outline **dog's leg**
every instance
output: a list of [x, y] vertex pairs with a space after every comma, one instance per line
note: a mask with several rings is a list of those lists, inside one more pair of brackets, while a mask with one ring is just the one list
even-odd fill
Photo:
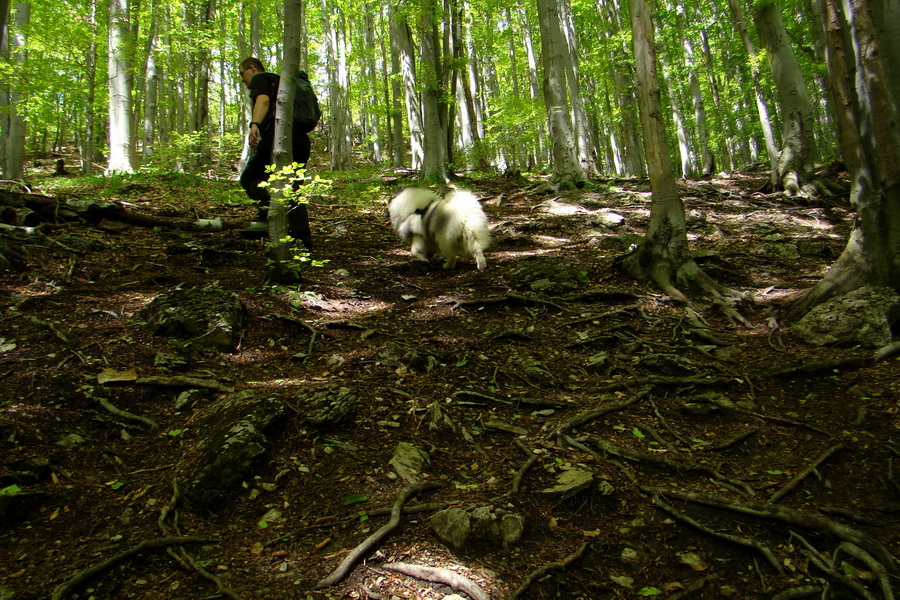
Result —
[[453, 255], [447, 256], [443, 265], [443, 268], [447, 270], [451, 270], [455, 268], [457, 260], [457, 256], [455, 254]]
[[413, 235], [412, 239], [411, 252], [416, 259], [426, 262], [430, 262], [430, 253], [428, 250], [428, 245], [424, 237], [420, 235]]

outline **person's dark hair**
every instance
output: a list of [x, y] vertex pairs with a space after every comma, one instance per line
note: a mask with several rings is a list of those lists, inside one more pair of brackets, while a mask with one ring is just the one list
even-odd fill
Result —
[[245, 70], [252, 67], [260, 72], [264, 72], [265, 68], [260, 60], [254, 57], [249, 57], [244, 60], [240, 65], [240, 69]]

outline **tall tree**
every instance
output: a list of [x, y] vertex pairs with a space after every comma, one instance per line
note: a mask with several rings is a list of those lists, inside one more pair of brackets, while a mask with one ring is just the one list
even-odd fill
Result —
[[133, 172], [134, 168], [132, 159], [133, 149], [133, 136], [131, 114], [132, 96], [132, 82], [129, 61], [129, 10], [127, 0], [110, 0], [109, 11], [108, 85], [109, 93], [109, 142], [110, 146], [108, 168], [108, 172]]
[[[657, 73], [653, 26], [647, 0], [630, 0], [637, 93], [652, 193], [650, 222], [644, 239], [637, 249], [621, 261], [622, 268], [635, 278], [651, 280], [663, 291], [674, 298], [690, 303], [683, 290], [695, 290], [712, 294], [721, 299], [726, 296], [735, 297], [734, 293], [715, 282], [689, 256], [684, 206], [678, 192], [661, 108], [660, 91]], [[721, 305], [734, 318], [738, 317], [725, 302]]]
[[[4, 165], [4, 178], [9, 179], [22, 179], [24, 175], [25, 123], [24, 105], [21, 101], [24, 97], [22, 87], [25, 81], [23, 77], [13, 83], [9, 91], [9, 105], [8, 129], [4, 139], [5, 160]], [[9, 43], [12, 62], [23, 72], [27, 59], [26, 41], [31, 9], [30, 3], [18, 3], [15, 10], [13, 35], [9, 36]]]
[[773, 0], [766, 0], [757, 9], [754, 18], [761, 41], [767, 51], [769, 62], [775, 81], [782, 122], [782, 144], [776, 165], [771, 177], [771, 184], [776, 189], [783, 190], [789, 196], [807, 195], [814, 196], [820, 193], [815, 181], [814, 164], [817, 153], [814, 134], [814, 115], [806, 84], [783, 21], [780, 10]]
[[447, 164], [447, 121], [442, 112], [442, 104], [446, 102], [446, 74], [441, 47], [440, 22], [440, 0], [421, 0], [420, 19], [421, 56], [418, 75], [422, 88], [421, 95], [423, 118], [423, 161], [420, 175], [422, 179], [443, 182], [448, 181]]
[[586, 178], [578, 157], [576, 145], [569, 116], [568, 97], [566, 87], [567, 75], [564, 53], [568, 51], [568, 46], [560, 27], [560, 14], [558, 0], [537, 0], [541, 37], [541, 52], [544, 71], [544, 98], [547, 112], [552, 148], [552, 165], [554, 177], [559, 183], [569, 186], [580, 186]]
[[[275, 135], [272, 160], [276, 169], [276, 173], [290, 168], [294, 159], [292, 154], [293, 108], [297, 74], [300, 68], [300, 34], [301, 0], [284, 0], [284, 21], [283, 54], [280, 82], [276, 100], [275, 121]], [[286, 241], [288, 232], [287, 209], [290, 203], [286, 197], [292, 188], [292, 181], [277, 179], [272, 189], [272, 199], [269, 210], [269, 230], [272, 247], [272, 263], [275, 277], [282, 283], [299, 281], [296, 257], [292, 256], [292, 246]]]
[[851, 154], [845, 156], [853, 175], [851, 201], [857, 215], [847, 246], [822, 280], [791, 309], [796, 314], [802, 314], [823, 301], [864, 286], [885, 286], [900, 291], [900, 133], [896, 125], [900, 116], [900, 73], [895, 69], [900, 63], [900, 50], [896, 41], [898, 23], [884, 20], [887, 15], [897, 17], [900, 6], [896, 0], [820, 0], [823, 6], [827, 43], [827, 60], [836, 106], [840, 113], [838, 120], [842, 147]]

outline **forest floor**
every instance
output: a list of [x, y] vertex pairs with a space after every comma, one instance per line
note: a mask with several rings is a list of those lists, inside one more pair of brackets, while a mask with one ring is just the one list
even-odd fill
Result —
[[[490, 598], [506, 599], [539, 567], [562, 561], [522, 591], [520, 598], [734, 598], [883, 596], [878, 572], [900, 548], [900, 485], [892, 463], [900, 454], [900, 372], [896, 358], [874, 364], [843, 359], [871, 357], [871, 349], [804, 347], [780, 319], [786, 302], [816, 282], [843, 248], [853, 218], [845, 199], [801, 206], [761, 192], [765, 173], [680, 183], [698, 263], [718, 281], [746, 294], [749, 302], [738, 307], [752, 326], [732, 324], [711, 307], [701, 311], [710, 328], [699, 332], [675, 301], [617, 271], [613, 261], [639, 239], [648, 223], [650, 200], [647, 180], [603, 181], [588, 190], [538, 196], [524, 180], [496, 177], [459, 181], [483, 199], [495, 239], [484, 272], [465, 259], [455, 270], [417, 269], [386, 223], [385, 202], [403, 181], [399, 174], [374, 171], [334, 180], [332, 193], [312, 199], [315, 256], [324, 266], [306, 268], [300, 286], [267, 285], [265, 243], [242, 239], [236, 229], [201, 233], [77, 219], [41, 228], [40, 242], [30, 246], [26, 271], [0, 275], [0, 599], [47, 599], [60, 584], [94, 566], [107, 566], [73, 589], [68, 598], [220, 598], [216, 585], [159, 548], [120, 554], [164, 535], [159, 525], [163, 508], [175, 508], [181, 533], [217, 540], [184, 549], [236, 599], [379, 598], [440, 599], [454, 593], [450, 587], [390, 571], [382, 565], [398, 561], [447, 569], [474, 580]], [[171, 339], [153, 335], [134, 315], [156, 296], [178, 286], [205, 284], [238, 294], [246, 307], [250, 323], [235, 352], [197, 353], [179, 374], [216, 380], [236, 389], [266, 390], [288, 401], [300, 389], [338, 383], [358, 396], [356, 411], [344, 426], [323, 430], [310, 425], [297, 405], [268, 434], [272, 443], [242, 487], [212, 512], [181, 503], [171, 507], [174, 473], [189, 441], [190, 408], [175, 408], [182, 389], [97, 380], [106, 369], [166, 376], [155, 358], [172, 349]], [[400, 442], [411, 442], [430, 454], [424, 477], [438, 485], [408, 502], [471, 508], [492, 505], [524, 516], [524, 535], [506, 548], [485, 543], [459, 550], [440, 543], [430, 528], [430, 512], [411, 513], [335, 587], [313, 589], [354, 547], [388, 521], [374, 510], [392, 506], [404, 486], [387, 465]], [[68, 191], [52, 191], [50, 177], [32, 191], [118, 200], [136, 212], [248, 221], [254, 209], [240, 203], [235, 182], [147, 176], [104, 184], [74, 181]], [[437, 358], [423, 373], [379, 359], [388, 341], [401, 341]], [[97, 396], [161, 425], [151, 434], [97, 405]], [[565, 494], [549, 492], [565, 473], [591, 473], [593, 483]], [[425, 416], [438, 405], [455, 426], [432, 430]], [[553, 271], [574, 270], [576, 284], [557, 284]], [[603, 226], [607, 209], [625, 218], [619, 227]]]

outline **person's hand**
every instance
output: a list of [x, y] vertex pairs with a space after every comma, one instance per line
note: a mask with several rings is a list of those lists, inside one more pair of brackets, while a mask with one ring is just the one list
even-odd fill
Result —
[[251, 148], [255, 148], [258, 146], [260, 137], [258, 126], [255, 123], [250, 125], [249, 144]]

